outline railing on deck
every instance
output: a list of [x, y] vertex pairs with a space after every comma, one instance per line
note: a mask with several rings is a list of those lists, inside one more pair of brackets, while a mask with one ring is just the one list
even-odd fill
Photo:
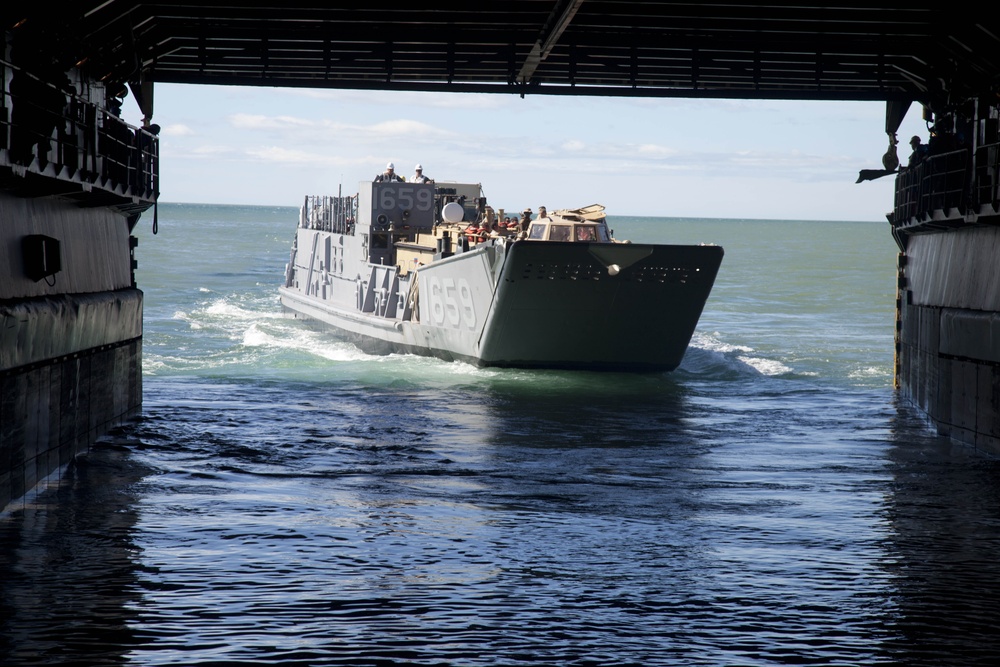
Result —
[[929, 156], [916, 166], [901, 169], [896, 178], [896, 184], [893, 220], [896, 226], [922, 222], [937, 216], [961, 221], [968, 213], [993, 215], [1000, 212], [1000, 143], [978, 147], [974, 154], [967, 148]]
[[306, 195], [300, 216], [300, 226], [307, 228], [336, 233], [353, 235], [357, 218], [358, 199], [354, 196], [328, 196]]
[[961, 211], [966, 211], [970, 203], [968, 193], [969, 149], [958, 150], [928, 157], [916, 166], [902, 169], [897, 177], [895, 204], [897, 219], [908, 219], [928, 215], [937, 210], [957, 209]]
[[95, 187], [123, 196], [154, 202], [159, 193], [158, 138], [153, 132], [127, 124], [108, 110], [53, 85], [5, 61], [0, 60], [0, 81], [2, 88], [0, 99], [0, 165], [78, 183], [89, 189]]
[[1000, 212], [1000, 143], [980, 147], [976, 152], [975, 163], [974, 195], [978, 203], [992, 205], [993, 209]]

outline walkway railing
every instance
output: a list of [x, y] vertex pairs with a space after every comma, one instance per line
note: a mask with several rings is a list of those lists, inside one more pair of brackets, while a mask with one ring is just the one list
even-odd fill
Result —
[[936, 218], [963, 220], [968, 213], [994, 215], [1000, 213], [1000, 143], [978, 147], [974, 154], [970, 148], [929, 156], [916, 166], [901, 169], [897, 176], [893, 217], [894, 224], [898, 226], [919, 223]]
[[1000, 211], [1000, 143], [980, 147], [976, 152], [975, 163], [975, 187], [974, 194], [978, 203], [991, 204], [995, 210]]
[[123, 121], [113, 113], [70, 92], [59, 88], [8, 62], [0, 60], [0, 166], [7, 166], [22, 174], [27, 172], [78, 183], [88, 189], [97, 188], [122, 196], [154, 202], [159, 193], [158, 144], [155, 126], [148, 129], [137, 128]]
[[303, 206], [300, 212], [300, 223], [301, 227], [336, 233], [353, 235], [357, 218], [358, 199], [353, 196], [330, 196], [306, 195]]

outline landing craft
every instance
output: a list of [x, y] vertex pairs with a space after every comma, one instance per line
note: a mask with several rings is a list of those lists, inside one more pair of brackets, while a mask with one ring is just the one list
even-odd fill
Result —
[[306, 196], [279, 297], [286, 312], [321, 323], [371, 354], [410, 353], [472, 363], [478, 366], [640, 371], [671, 371], [681, 362], [717, 275], [724, 249], [716, 245], [670, 245], [630, 243], [614, 239], [601, 205], [554, 212], [515, 229], [501, 224], [505, 216], [488, 205], [480, 184], [379, 182], [362, 182], [356, 196]]

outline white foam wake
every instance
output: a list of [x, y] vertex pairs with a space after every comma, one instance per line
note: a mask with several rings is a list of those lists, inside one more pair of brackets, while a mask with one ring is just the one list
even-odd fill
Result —
[[750, 346], [727, 343], [723, 339], [722, 334], [715, 332], [711, 334], [696, 332], [681, 365], [682, 369], [697, 373], [724, 371], [767, 376], [779, 376], [793, 372], [792, 368], [778, 359], [769, 358], [760, 354]]

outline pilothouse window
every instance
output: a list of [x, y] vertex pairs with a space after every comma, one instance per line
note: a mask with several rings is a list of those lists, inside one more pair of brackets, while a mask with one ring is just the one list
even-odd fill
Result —
[[554, 241], [571, 241], [571, 226], [567, 225], [551, 225], [550, 228], [549, 240]]
[[591, 242], [596, 240], [596, 228], [592, 226], [578, 226], [576, 230], [576, 240], [579, 241]]
[[530, 225], [529, 234], [528, 238], [536, 240], [544, 240], [547, 226], [543, 224], [534, 223]]

